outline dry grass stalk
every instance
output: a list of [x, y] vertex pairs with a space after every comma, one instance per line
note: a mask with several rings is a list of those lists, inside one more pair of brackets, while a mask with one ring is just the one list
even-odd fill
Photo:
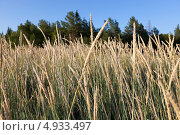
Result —
[[168, 93], [166, 93], [169, 100], [172, 105], [177, 116], [178, 120], [180, 120], [180, 109], [178, 105], [175, 101], [171, 95], [167, 90], [166, 92]]
[[60, 39], [59, 32], [57, 26], [57, 22], [56, 25], [56, 29], [58, 42], [58, 45], [60, 45]]
[[79, 80], [78, 83], [77, 89], [76, 89], [72, 104], [71, 103], [71, 107], [68, 117], [68, 121], [69, 119], [71, 114], [72, 108], [74, 104], [77, 93], [79, 89], [79, 84], [80, 84], [85, 71], [87, 64], [89, 60], [90, 55], [96, 43], [99, 38], [105, 27], [108, 23], [108, 21], [106, 21], [102, 28], [100, 30], [92, 44], [87, 55], [86, 59], [85, 60], [84, 67], [83, 67], [81, 75]]
[[22, 31], [20, 31], [19, 41], [19, 45], [22, 46], [22, 37], [23, 39], [22, 35]]
[[28, 45], [31, 50], [33, 46], [32, 45], [25, 35], [23, 33], [23, 35], [25, 39], [28, 44]]
[[1, 83], [1, 89], [3, 94], [4, 100], [4, 107], [5, 117], [7, 120], [11, 120], [12, 118], [11, 117], [11, 113], [9, 103], [7, 96], [6, 91], [3, 87], [3, 80]]
[[154, 42], [157, 46], [157, 50], [161, 51], [159, 50], [161, 50], [161, 46], [159, 38], [157, 40], [157, 37], [155, 33], [153, 33], [154, 39], [155, 37], [155, 42]]
[[180, 59], [180, 58], [179, 58], [174, 68], [173, 69], [169, 82], [168, 89], [167, 90], [169, 93], [169, 89], [170, 91], [172, 81], [176, 73], [176, 71], [179, 65]]
[[133, 28], [133, 54], [132, 59], [133, 73], [133, 96], [132, 94], [133, 98], [132, 109], [132, 119], [134, 119], [134, 95], [135, 91], [134, 84], [135, 79], [134, 81], [135, 77], [135, 61], [136, 47], [136, 25], [134, 21]]
[[138, 106], [139, 111], [141, 119], [141, 120], [145, 119], [143, 117], [143, 115], [141, 107], [138, 96], [137, 95], [135, 91], [135, 95]]
[[88, 90], [88, 84], [87, 75], [85, 71], [84, 78], [84, 82], [85, 92], [85, 96], [88, 110], [89, 117], [91, 120], [91, 109], [90, 98]]
[[150, 102], [152, 106], [151, 109], [154, 114], [156, 120], [159, 120], [156, 110], [154, 103], [152, 98], [150, 98]]
[[167, 108], [168, 119], [171, 120], [172, 118], [171, 117], [171, 113], [170, 108], [169, 101], [167, 97], [165, 89], [161, 81], [159, 80], [158, 79], [158, 83], [161, 87], [161, 89], [163, 93], [165, 101]]
[[82, 34], [80, 34], [81, 44], [84, 44], [83, 38]]
[[174, 100], [170, 94], [169, 91], [170, 93], [171, 84], [174, 77], [176, 73], [176, 71], [178, 67], [180, 62], [180, 58], [179, 58], [174, 68], [173, 69], [169, 82], [168, 88], [166, 92], [167, 92], [168, 97], [176, 113], [179, 120], [180, 120], [180, 110], [178, 106], [178, 104], [177, 106]]
[[90, 14], [90, 25], [91, 37], [91, 45], [93, 42], [93, 32], [92, 19], [91, 12]]
[[98, 108], [98, 90], [97, 85], [94, 93], [94, 104], [93, 115], [93, 119], [96, 120], [97, 120], [97, 116]]
[[135, 71], [135, 61], [136, 47], [136, 26], [134, 21], [133, 28], [133, 58], [132, 56], [133, 64], [133, 74]]
[[16, 68], [16, 82], [18, 85], [18, 51], [17, 53], [18, 49], [16, 49], [15, 56]]
[[7, 119], [11, 119], [11, 116], [9, 103], [8, 98], [6, 92], [6, 90], [4, 88], [4, 75], [3, 74], [4, 70], [3, 72], [4, 67], [3, 66], [3, 62], [2, 64], [1, 67], [2, 65], [1, 70], [1, 90], [3, 94], [4, 100], [4, 106], [5, 118]]
[[[69, 64], [68, 67], [75, 76], [75, 77], [77, 80], [77, 82], [79, 78], [79, 74], [78, 76], [77, 71], [74, 71], [74, 70]], [[81, 83], [78, 85], [80, 85], [80, 89], [84, 92], [85, 92]], [[84, 94], [85, 96], [85, 93]]]
[[37, 80], [39, 84], [39, 88], [41, 89], [41, 87], [47, 100], [49, 105], [51, 105], [51, 103], [50, 103], [48, 95], [42, 83], [40, 78], [35, 69], [33, 65], [33, 70], [37, 78]]
[[1, 69], [2, 71], [3, 58], [3, 46], [1, 36], [0, 38], [0, 48], [1, 56], [0, 54], [1, 60]]
[[0, 111], [0, 120], [3, 120], [2, 111]]
[[47, 45], [48, 45], [47, 39], [44, 33], [40, 27], [38, 26], [37, 26], [39, 30], [40, 30], [43, 35]]
[[9, 104], [7, 96], [6, 91], [4, 88], [4, 76], [3, 71], [4, 73], [3, 60], [3, 47], [2, 40], [0, 37], [0, 41], [1, 53], [1, 90], [3, 94], [4, 100], [5, 105], [4, 106], [5, 115], [6, 119], [11, 119], [10, 107]]
[[46, 77], [48, 81], [50, 88], [51, 92], [49, 93], [52, 93], [48, 96], [51, 96], [53, 101], [52, 102], [52, 103], [56, 103], [55, 96], [52, 84], [50, 80], [50, 78], [47, 71], [44, 61], [43, 59], [43, 63], [42, 61], [44, 68]]
[[151, 79], [153, 79], [151, 67], [149, 66], [148, 62], [141, 52], [140, 52], [137, 48], [136, 53], [138, 53], [141, 58], [143, 59], [143, 64], [144, 62], [147, 67], [148, 71], [150, 74]]
[[[156, 35], [154, 35], [155, 39], [152, 38], [154, 37], [149, 36], [150, 40], [151, 38], [150, 42], [152, 40], [155, 44], [157, 46], [157, 50], [161, 49], [160, 48], [157, 40]], [[153, 47], [150, 46], [151, 50], [154, 50]], [[152, 46], [152, 43], [151, 44]]]
[[[120, 118], [120, 114], [119, 110], [120, 110], [118, 106], [117, 101], [113, 87], [110, 77], [107, 65], [105, 63], [104, 65], [107, 76], [106, 74], [105, 78], [107, 78], [106, 80], [107, 86], [110, 88], [108, 89], [112, 89], [111, 90], [115, 100], [116, 109], [119, 115]], [[115, 64], [115, 61], [113, 64], [116, 65], [115, 68], [116, 75], [118, 76], [118, 80], [120, 80], [119, 74], [117, 70], [118, 69], [117, 66], [118, 68], [117, 64]], [[111, 95], [109, 90], [109, 97]]]
[[150, 89], [149, 86], [150, 81], [149, 80], [149, 74], [148, 71], [146, 75], [147, 79], [147, 87], [146, 100], [146, 106], [148, 102]]

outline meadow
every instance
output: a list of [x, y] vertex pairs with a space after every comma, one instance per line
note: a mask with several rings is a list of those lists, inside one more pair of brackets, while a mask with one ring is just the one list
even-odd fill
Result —
[[[108, 41], [103, 41], [99, 38], [103, 28], [100, 31], [94, 41], [91, 35], [91, 45], [86, 45], [81, 38], [73, 42], [61, 37], [57, 30], [56, 41], [52, 43], [44, 35], [45, 39], [43, 44], [44, 48], [33, 47], [33, 43], [28, 40], [25, 35], [21, 35], [18, 46], [11, 48], [12, 44], [3, 37], [0, 38], [1, 51], [0, 80], [1, 84], [0, 91], [0, 119], [27, 120], [55, 120], [59, 119], [64, 120], [68, 119], [77, 120], [132, 120], [180, 120], [180, 45], [173, 46], [174, 42], [174, 38], [169, 37], [169, 41], [163, 42], [155, 35], [149, 38], [148, 44], [145, 44], [141, 38], [136, 34], [134, 26], [133, 40], [131, 44], [125, 44], [115, 39], [109, 38]], [[22, 37], [27, 41], [27, 45], [22, 44]], [[157, 45], [157, 50], [153, 49], [153, 44]]]

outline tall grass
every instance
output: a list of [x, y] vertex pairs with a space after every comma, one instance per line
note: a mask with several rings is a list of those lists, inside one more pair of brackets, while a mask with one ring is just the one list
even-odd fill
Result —
[[[95, 39], [91, 46], [84, 45], [82, 38], [73, 42], [69, 41], [68, 44], [60, 36], [59, 32], [57, 31], [56, 41], [52, 44], [45, 36], [44, 48], [35, 48], [25, 36], [28, 46], [22, 45], [22, 33], [20, 40], [21, 45], [12, 50], [10, 42], [9, 44], [3, 36], [0, 40], [1, 50], [1, 71], [0, 104], [0, 119], [83, 119], [117, 119], [121, 120], [128, 119], [134, 119], [138, 120], [143, 119], [157, 119], [161, 120], [168, 119], [180, 119], [180, 60], [179, 47], [173, 48], [173, 39], [169, 39], [166, 43], [160, 41], [158, 37], [150, 37], [149, 42], [146, 46], [140, 36], [136, 43], [136, 36], [134, 30], [134, 38], [131, 49], [127, 45], [112, 39], [103, 42], [100, 40]], [[157, 50], [153, 50], [152, 46], [153, 41], [157, 46]], [[91, 38], [93, 41], [93, 34]]]

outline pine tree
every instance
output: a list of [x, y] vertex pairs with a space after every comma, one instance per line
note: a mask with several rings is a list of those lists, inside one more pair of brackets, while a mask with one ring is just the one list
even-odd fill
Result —
[[136, 20], [134, 16], [132, 17], [131, 17], [129, 22], [128, 23], [128, 24], [125, 28], [125, 30], [123, 34], [123, 41], [126, 42], [131, 43], [131, 42], [133, 38], [133, 27], [134, 21], [136, 26], [136, 31], [137, 35], [141, 36], [146, 44], [148, 41], [148, 32], [147, 32], [142, 24], [143, 23], [139, 23], [138, 20]]
[[179, 24], [178, 24], [174, 32], [175, 36], [175, 42], [176, 44], [180, 44], [180, 31]]
[[120, 35], [121, 35], [121, 31], [119, 27], [119, 23], [115, 20], [111, 19], [113, 18], [108, 18], [109, 23], [107, 24], [109, 25], [106, 25], [105, 29], [102, 34], [102, 38], [103, 40], [107, 40], [108, 38], [109, 37], [119, 39]]
[[42, 19], [42, 20], [39, 21], [38, 25], [44, 33], [47, 39], [49, 39], [50, 38], [51, 40], [51, 24], [47, 21]]
[[[62, 27], [66, 29], [67, 29], [68, 33], [69, 34], [70, 34], [71, 39], [74, 40], [76, 39], [74, 38], [80, 37], [81, 27], [82, 21], [78, 12], [77, 10], [75, 13], [71, 11], [72, 12], [68, 12], [65, 18], [65, 21], [61, 21]], [[66, 35], [67, 37], [70, 35]]]
[[119, 27], [119, 23], [117, 21], [110, 18], [109, 19], [109, 23], [110, 27], [109, 32], [109, 36], [114, 38], [118, 39], [121, 33], [121, 31]]
[[7, 40], [11, 40], [11, 36], [13, 32], [13, 30], [12, 29], [8, 27], [6, 34], [6, 36], [5, 36]]
[[151, 34], [149, 35], [153, 35], [154, 32], [155, 35], [159, 35], [159, 30], [155, 27], [153, 27], [152, 31], [151, 29]]

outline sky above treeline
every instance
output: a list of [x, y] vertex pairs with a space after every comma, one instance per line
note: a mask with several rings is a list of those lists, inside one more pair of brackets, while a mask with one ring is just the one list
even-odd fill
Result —
[[101, 27], [106, 19], [110, 17], [117, 20], [119, 22], [119, 26], [122, 31], [124, 31], [124, 27], [128, 24], [130, 17], [134, 16], [139, 22], [143, 24], [145, 28], [148, 26], [148, 22], [151, 22], [151, 27], [156, 26], [161, 33], [170, 33], [174, 34], [174, 30], [179, 23], [180, 25], [180, 0], [0, 0], [0, 32], [6, 33], [8, 27], [12, 28], [13, 30], [17, 30], [17, 26], [22, 23], [25, 23], [27, 19], [33, 23], [33, 24], [37, 25], [40, 19], [44, 19], [50, 22], [60, 21], [63, 20], [69, 11], [74, 11], [78, 10], [79, 13], [82, 19], [84, 18], [89, 21], [89, 15], [91, 11], [94, 26], [97, 28]]

